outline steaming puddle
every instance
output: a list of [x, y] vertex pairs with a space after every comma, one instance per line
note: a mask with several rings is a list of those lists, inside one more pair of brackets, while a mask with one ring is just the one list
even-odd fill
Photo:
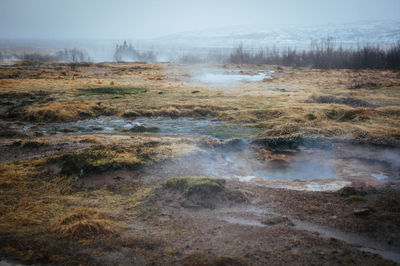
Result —
[[[20, 60], [16, 59], [2, 59], [4, 60], [0, 60], [0, 66], [9, 66], [17, 64]], [[0, 264], [1, 266], [1, 262]]]
[[[0, 266], [24, 266], [28, 264], [23, 264], [19, 262], [15, 261], [12, 261], [8, 259], [1, 259], [0, 257]], [[39, 265], [37, 264], [32, 264], [35, 265]]]
[[127, 134], [131, 133], [169, 135], [180, 135], [210, 137], [220, 139], [243, 137], [247, 137], [259, 133], [259, 129], [248, 128], [238, 125], [226, 125], [219, 121], [215, 121], [204, 119], [178, 118], [177, 119], [161, 118], [140, 118], [132, 120], [108, 117], [101, 117], [94, 119], [84, 120], [66, 123], [50, 123], [43, 125], [14, 125], [9, 128], [27, 134], [39, 133], [47, 135], [51, 134], [70, 133], [123, 133]]
[[292, 176], [292, 178], [286, 177], [284, 178], [287, 179], [282, 181], [278, 179], [272, 180], [265, 180], [260, 177], [256, 176], [235, 176], [230, 179], [236, 179], [245, 182], [252, 182], [269, 187], [274, 188], [289, 189], [293, 190], [308, 191], [337, 191], [341, 189], [346, 186], [349, 186], [353, 183], [349, 181], [339, 180], [334, 178], [334, 175], [331, 180], [314, 179], [310, 180], [302, 180], [299, 178], [293, 178], [297, 176]]
[[153, 165], [145, 169], [141, 173], [141, 178], [149, 182], [157, 182], [171, 177], [182, 176], [206, 176], [214, 178], [222, 178], [254, 183], [270, 187], [310, 191], [336, 191], [352, 183], [344, 180], [337, 179], [335, 171], [333, 168], [310, 161], [296, 161], [279, 165], [274, 164], [271, 166], [269, 162], [261, 161], [254, 157], [251, 151], [237, 147], [238, 151], [227, 150], [223, 148], [219, 151], [215, 151], [209, 152], [204, 150], [200, 152], [196, 152], [170, 161]]
[[[280, 188], [310, 191], [336, 191], [352, 183], [346, 181], [338, 180], [334, 180], [336, 173], [331, 167], [308, 161], [296, 161], [291, 163], [282, 165], [278, 167], [269, 168], [261, 170], [255, 170], [251, 176], [237, 177], [241, 181], [245, 180], [254, 182], [276, 188]], [[329, 179], [331, 180], [324, 180]]]
[[311, 162], [305, 161], [296, 161], [285, 165], [282, 165], [279, 167], [266, 170], [259, 170], [254, 172], [254, 175], [260, 177], [265, 180], [277, 180], [298, 179], [305, 180], [320, 179], [333, 178], [335, 175], [335, 171], [330, 167]]
[[212, 84], [228, 84], [242, 82], [255, 82], [262, 81], [265, 79], [271, 79], [274, 71], [269, 71], [267, 72], [259, 72], [256, 74], [245, 74], [233, 72], [234, 73], [207, 73], [199, 74], [191, 76], [190, 81], [197, 82]]
[[376, 173], [378, 174], [374, 173], [371, 173], [371, 177], [372, 176], [379, 180], [384, 180], [389, 178], [389, 177], [381, 173]]
[[[352, 146], [346, 148], [341, 146], [332, 150], [311, 149], [289, 153], [285, 155], [279, 153], [275, 155], [268, 153], [267, 158], [260, 156], [259, 147], [251, 145], [244, 140], [224, 142], [214, 148], [199, 147], [184, 156], [160, 163], [144, 169], [140, 175], [143, 180], [150, 182], [157, 182], [170, 177], [183, 176], [205, 176], [213, 178], [222, 178], [252, 183], [267, 187], [307, 191], [337, 191], [346, 186], [378, 186], [390, 180], [398, 180], [398, 152], [383, 149], [363, 147], [359, 150]], [[270, 158], [287, 158], [285, 159], [272, 159]], [[351, 159], [347, 156], [352, 153]], [[374, 160], [370, 158], [380, 158]]]
[[[255, 176], [251, 176], [249, 177], [244, 177], [244, 180], [250, 181], [258, 184], [267, 186], [273, 188], [289, 189], [293, 190], [306, 191], [337, 191], [341, 189], [346, 186], [351, 186], [352, 182], [348, 181], [340, 180], [325, 181], [323, 180], [303, 181], [298, 179], [285, 181], [273, 180], [265, 181]], [[236, 177], [240, 180], [243, 181], [242, 177]]]
[[[288, 225], [300, 230], [316, 233], [323, 238], [334, 238], [352, 245], [360, 250], [380, 255], [384, 258], [400, 263], [400, 247], [391, 246], [385, 243], [376, 241], [372, 239], [353, 233], [349, 233], [325, 226], [318, 225], [303, 221], [286, 217], [278, 213], [272, 212], [268, 210], [255, 208], [251, 208], [236, 210], [223, 209], [220, 211], [215, 211], [215, 219], [234, 224], [249, 226], [267, 227], [271, 226]], [[263, 220], [267, 221], [271, 218], [275, 218], [272, 223], [262, 223]], [[244, 215], [246, 217], [239, 217]]]

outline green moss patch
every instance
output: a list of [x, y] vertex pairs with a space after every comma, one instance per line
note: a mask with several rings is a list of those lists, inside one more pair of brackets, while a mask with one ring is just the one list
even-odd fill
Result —
[[143, 88], [129, 87], [96, 87], [98, 88], [80, 89], [81, 94], [103, 94], [122, 95], [133, 94], [146, 93], [148, 89]]

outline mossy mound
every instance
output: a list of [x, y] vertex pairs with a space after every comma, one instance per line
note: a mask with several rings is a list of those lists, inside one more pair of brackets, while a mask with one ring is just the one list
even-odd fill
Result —
[[246, 194], [239, 190], [232, 190], [226, 187], [226, 179], [220, 179], [204, 177], [176, 177], [169, 180], [162, 184], [162, 188], [173, 192], [177, 192], [183, 194], [181, 205], [188, 208], [214, 208], [220, 204], [225, 204], [244, 203], [248, 201]]
[[161, 131], [159, 127], [148, 127], [141, 125], [136, 125], [132, 127], [129, 129], [123, 131], [126, 132], [141, 133], [145, 133], [147, 132], [152, 133]]
[[377, 105], [367, 102], [363, 100], [352, 97], [338, 97], [327, 95], [322, 95], [320, 96], [312, 96], [308, 103], [330, 104], [338, 104], [345, 105], [353, 107], [370, 107], [375, 108], [373, 107], [378, 107]]

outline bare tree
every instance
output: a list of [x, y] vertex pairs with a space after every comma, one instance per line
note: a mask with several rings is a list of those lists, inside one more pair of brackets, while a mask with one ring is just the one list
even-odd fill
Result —
[[132, 44], [128, 44], [125, 40], [121, 46], [117, 44], [115, 50], [114, 55], [114, 59], [116, 62], [129, 61], [142, 61], [151, 62], [155, 61], [156, 56], [154, 52], [152, 51], [146, 51], [140, 52], [133, 47]]

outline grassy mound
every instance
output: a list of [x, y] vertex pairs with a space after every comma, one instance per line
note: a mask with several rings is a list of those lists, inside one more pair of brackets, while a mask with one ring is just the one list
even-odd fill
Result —
[[339, 122], [360, 121], [365, 121], [369, 119], [373, 116], [373, 109], [367, 108], [355, 108], [353, 109], [346, 110], [340, 109], [333, 109], [327, 110], [326, 109], [325, 114], [328, 119], [335, 120]]
[[138, 166], [142, 162], [135, 154], [126, 151], [120, 152], [108, 148], [102, 149], [88, 150], [80, 152], [63, 154], [49, 159], [49, 163], [56, 163], [60, 164], [61, 168], [60, 174], [69, 176], [70, 175], [77, 175], [81, 176], [88, 173], [92, 173], [101, 172], [109, 170], [126, 169], [132, 169]]
[[53, 99], [47, 96], [51, 95], [47, 92], [43, 91], [34, 91], [30, 92], [6, 92], [0, 93], [0, 105], [17, 105], [21, 106], [30, 105], [34, 103], [41, 102], [47, 102], [52, 100]]
[[16, 141], [11, 145], [16, 146], [18, 146], [22, 148], [33, 149], [37, 149], [44, 146], [48, 146], [49, 145], [48, 142], [44, 142], [29, 140], [26, 140], [22, 141]]
[[109, 237], [115, 234], [116, 232], [109, 220], [105, 218], [105, 214], [98, 212], [94, 210], [86, 209], [78, 209], [73, 213], [66, 216], [62, 218], [53, 224], [51, 232], [57, 234], [57, 237], [62, 238], [74, 240], [89, 239], [101, 236], [102, 237]]
[[77, 120], [82, 119], [92, 118], [101, 115], [111, 115], [116, 112], [110, 107], [99, 104], [71, 103], [53, 102], [45, 104], [38, 104], [27, 106], [21, 106], [14, 108], [12, 108], [7, 112], [6, 117], [25, 121], [40, 122], [68, 122]]

